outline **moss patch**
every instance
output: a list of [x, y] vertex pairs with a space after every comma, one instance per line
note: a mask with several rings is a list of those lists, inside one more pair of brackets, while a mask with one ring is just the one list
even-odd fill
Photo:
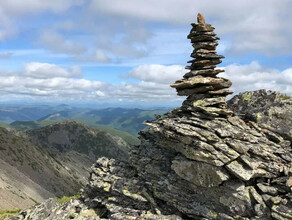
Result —
[[17, 216], [18, 214], [21, 210], [22, 209], [15, 209], [13, 210], [0, 210], [0, 220], [7, 220], [14, 216]]
[[252, 93], [248, 92], [242, 94], [242, 99], [245, 101], [250, 102], [252, 97]]
[[64, 196], [61, 198], [55, 198], [56, 201], [60, 203], [64, 203], [72, 199], [76, 199], [80, 198], [80, 195], [76, 195], [74, 196], [69, 196], [71, 197]]
[[13, 210], [0, 210], [0, 215], [5, 214], [17, 214], [22, 210], [20, 209], [15, 209]]

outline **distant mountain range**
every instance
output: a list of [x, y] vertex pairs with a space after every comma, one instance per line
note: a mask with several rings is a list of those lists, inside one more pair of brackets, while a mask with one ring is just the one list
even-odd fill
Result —
[[78, 108], [67, 105], [62, 104], [62, 105], [53, 106], [49, 105], [22, 105], [14, 104], [16, 105], [8, 104], [1, 104], [0, 107], [0, 121], [8, 124], [15, 121], [33, 121], [50, 114], [61, 111], [74, 111], [78, 110]]
[[156, 114], [160, 115], [165, 113], [167, 110], [150, 110], [134, 109], [112, 108], [108, 108], [104, 109], [92, 110], [68, 111], [62, 111], [47, 115], [43, 117], [38, 120], [39, 122], [52, 121], [56, 121], [67, 119], [69, 118], [81, 121], [91, 126], [101, 126], [99, 125], [109, 126], [120, 130], [125, 131], [135, 136], [136, 136], [138, 132], [146, 127], [143, 123], [145, 121], [154, 119], [154, 115]]
[[89, 173], [89, 169], [93, 162], [100, 156], [104, 156], [126, 160], [130, 146], [121, 138], [95, 128], [91, 128], [81, 123], [70, 120], [66, 120], [55, 124], [36, 129], [25, 131], [8, 130], [4, 128], [0, 128], [0, 209], [26, 208], [47, 198], [52, 197], [60, 197], [64, 195], [74, 195], [87, 180]]
[[121, 137], [130, 144], [138, 144], [139, 142], [136, 137], [139, 131], [144, 129], [146, 126], [142, 124], [145, 121], [154, 119], [155, 114], [160, 115], [166, 113], [167, 109], [148, 110], [138, 109], [113, 108], [99, 109], [84, 109], [73, 107], [67, 105], [51, 106], [46, 105], [40, 106], [29, 106], [24, 107], [20, 106], [6, 106], [0, 106], [0, 127], [11, 128], [18, 130], [25, 130], [38, 128], [56, 123], [56, 122], [68, 119], [73, 119], [82, 122], [89, 126], [98, 128], [114, 135], [117, 135]]

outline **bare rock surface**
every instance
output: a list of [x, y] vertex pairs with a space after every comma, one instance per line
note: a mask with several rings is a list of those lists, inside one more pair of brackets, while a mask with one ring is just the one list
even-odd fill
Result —
[[[52, 219], [57, 218], [66, 219], [190, 219], [211, 220], [215, 219], [224, 220], [285, 220], [292, 219], [292, 194], [291, 190], [292, 182], [292, 154], [291, 143], [287, 137], [271, 129], [264, 129], [260, 124], [242, 117], [233, 113], [239, 109], [234, 101], [233, 111], [227, 107], [225, 99], [228, 92], [222, 91], [222, 82], [226, 80], [213, 74], [205, 75], [206, 70], [219, 72], [209, 66], [209, 60], [207, 66], [194, 64], [190, 71], [195, 71], [197, 75], [190, 74], [172, 85], [180, 95], [181, 90], [187, 90], [184, 94], [188, 97], [181, 107], [176, 109], [145, 123], [149, 128], [140, 132], [141, 144], [131, 149], [129, 162], [122, 162], [112, 159], [100, 158], [92, 168], [88, 184], [81, 192], [81, 198], [77, 201], [71, 201], [65, 204], [48, 207], [44, 204], [22, 212], [18, 219], [35, 219], [45, 213], [42, 219]], [[199, 14], [197, 23], [192, 24], [193, 28], [191, 32], [193, 42], [204, 32], [215, 36], [211, 25], [205, 23], [204, 19]], [[199, 44], [194, 44], [195, 48], [194, 52], [205, 50], [215, 50], [217, 43], [211, 39], [199, 38], [205, 41]], [[87, 212], [93, 209], [92, 216], [80, 217], [81, 213]], [[202, 82], [212, 82], [199, 84], [206, 90], [198, 90], [198, 79]], [[264, 107], [268, 113], [273, 103]], [[227, 88], [232, 84], [228, 84], [223, 88]]]

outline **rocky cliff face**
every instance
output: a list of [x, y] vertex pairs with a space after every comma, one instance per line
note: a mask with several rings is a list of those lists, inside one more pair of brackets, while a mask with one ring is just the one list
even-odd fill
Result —
[[[193, 28], [189, 36], [195, 49], [192, 55], [195, 59], [191, 61], [190, 72], [185, 75], [183, 79], [176, 82], [171, 86], [177, 89], [178, 94], [188, 96], [182, 107], [171, 111], [155, 120], [146, 123], [150, 128], [140, 132], [141, 145], [135, 147], [131, 152], [129, 162], [121, 162], [111, 159], [101, 158], [93, 165], [88, 184], [81, 192], [81, 198], [62, 205], [56, 204], [50, 200], [34, 208], [22, 212], [18, 219], [95, 219], [222, 219], [226, 220], [243, 219], [247, 220], [292, 219], [291, 189], [292, 185], [292, 152], [289, 140], [278, 131], [264, 128], [252, 120], [235, 115], [231, 109], [227, 108], [225, 97], [232, 92], [226, 89], [232, 85], [229, 80], [216, 76], [223, 70], [214, 69], [223, 57], [216, 54], [217, 38], [211, 25], [206, 24], [202, 15], [198, 15], [198, 23], [192, 24]], [[260, 96], [257, 103], [262, 103], [266, 96]], [[269, 105], [264, 107], [268, 111]]]

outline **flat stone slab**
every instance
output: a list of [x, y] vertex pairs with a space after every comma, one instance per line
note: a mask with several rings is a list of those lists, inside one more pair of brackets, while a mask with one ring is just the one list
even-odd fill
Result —
[[216, 50], [212, 50], [202, 49], [194, 49], [193, 53], [216, 53]]
[[211, 50], [215, 50], [218, 45], [218, 43], [216, 42], [195, 42], [191, 45], [196, 49], [204, 49]]
[[207, 66], [220, 64], [222, 61], [219, 59], [196, 59], [188, 61], [188, 63], [192, 63], [192, 66], [197, 67], [197, 66], [199, 67], [204, 66], [208, 65]]
[[193, 27], [192, 31], [193, 30], [201, 32], [207, 32], [214, 31], [215, 29], [214, 27], [209, 24], [193, 23], [191, 24]]
[[202, 76], [215, 76], [220, 73], [225, 71], [222, 69], [215, 69], [217, 70], [211, 69], [206, 69], [204, 70], [193, 70], [189, 72], [184, 75], [184, 78], [189, 78], [195, 76], [201, 75]]
[[185, 69], [196, 70], [202, 70], [211, 69], [215, 69], [216, 67], [216, 65], [201, 65], [199, 66], [186, 66]]
[[191, 39], [191, 42], [200, 42], [209, 41], [213, 41], [220, 40], [220, 38], [216, 36], [206, 35], [205, 35], [190, 34], [186, 37], [189, 39]]
[[213, 85], [215, 89], [216, 88], [220, 89], [223, 88], [229, 88], [232, 84], [230, 80], [223, 78], [204, 77], [193, 77], [186, 79], [182, 79], [175, 82], [175, 84], [172, 84], [171, 87], [174, 88], [180, 89], [189, 88], [193, 88], [198, 85]]
[[226, 116], [231, 115], [234, 113], [231, 110], [219, 108], [217, 107], [206, 107], [198, 106], [194, 106], [195, 109], [204, 113], [208, 115], [216, 117], [221, 116]]
[[226, 98], [221, 96], [222, 97], [211, 98], [207, 98], [198, 100], [193, 102], [193, 106], [200, 106], [204, 107], [211, 106], [218, 104], [224, 103], [226, 102]]
[[196, 88], [190, 89], [185, 89], [177, 90], [177, 95], [182, 96], [189, 96], [194, 94], [203, 93], [207, 92], [211, 90], [211, 91], [215, 89], [214, 87], [209, 85], [210, 86], [201, 86]]
[[229, 90], [219, 90], [215, 91], [208, 91], [209, 94], [214, 95], [228, 95], [233, 94], [233, 91]]
[[195, 58], [199, 58], [214, 59], [221, 59], [225, 58], [224, 56], [213, 53], [203, 53], [195, 52], [191, 54], [191, 57]]
[[236, 160], [226, 165], [226, 169], [231, 173], [240, 179], [246, 181], [250, 180], [253, 177], [254, 173], [252, 169], [249, 169], [242, 164], [242, 163]]
[[195, 161], [181, 160], [174, 160], [171, 167], [175, 172], [175, 173], [183, 179], [184, 179], [192, 183], [197, 186], [205, 187], [209, 188], [212, 187], [217, 187], [223, 182], [229, 179], [229, 176], [225, 169], [221, 167], [215, 166], [205, 163]]
[[190, 35], [198, 36], [201, 35], [216, 36], [216, 35], [217, 34], [212, 31], [207, 32], [205, 31], [206, 32], [197, 31], [193, 29], [192, 29], [189, 34]]

